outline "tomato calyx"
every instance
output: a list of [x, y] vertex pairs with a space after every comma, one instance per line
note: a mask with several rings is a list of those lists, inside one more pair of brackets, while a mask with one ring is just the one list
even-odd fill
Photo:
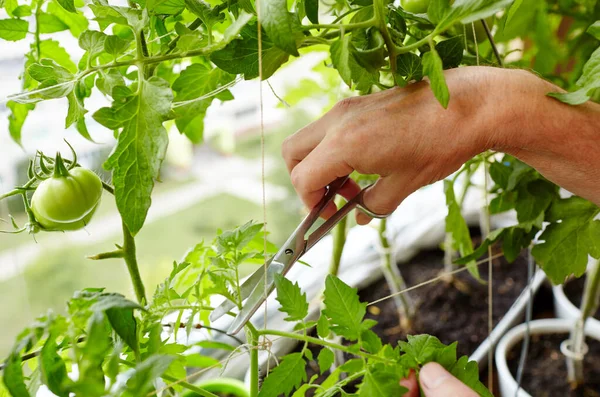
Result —
[[70, 175], [69, 170], [65, 165], [61, 155], [58, 151], [55, 158], [53, 176], [54, 178], [67, 177]]

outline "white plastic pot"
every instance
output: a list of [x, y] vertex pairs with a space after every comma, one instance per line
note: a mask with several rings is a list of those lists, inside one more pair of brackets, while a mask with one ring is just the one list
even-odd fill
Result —
[[[517, 392], [517, 382], [509, 370], [506, 357], [508, 352], [519, 342], [522, 340], [527, 329], [526, 324], [521, 324], [510, 330], [499, 342], [495, 354], [495, 362], [498, 375], [498, 379], [500, 390], [500, 396], [505, 397], [530, 397], [532, 396], [522, 389]], [[559, 333], [564, 334], [566, 339], [573, 325], [573, 320], [565, 319], [544, 319], [540, 320], [535, 320], [530, 322], [531, 335]], [[600, 330], [590, 327], [588, 323], [585, 328], [586, 337], [587, 336], [600, 341]]]
[[[553, 286], [553, 296], [555, 311], [555, 315], [559, 318], [573, 320], [580, 318], [580, 309], [572, 303], [566, 295], [564, 289], [562, 285]], [[596, 330], [596, 332], [600, 333], [600, 320], [593, 318], [589, 318], [586, 325]]]

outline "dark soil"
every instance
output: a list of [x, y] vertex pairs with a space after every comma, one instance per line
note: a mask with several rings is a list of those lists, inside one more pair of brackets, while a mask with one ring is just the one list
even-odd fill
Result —
[[[586, 277], [585, 275], [577, 279], [573, 279], [564, 284], [564, 292], [567, 297], [575, 306], [579, 308], [581, 304], [584, 288]], [[594, 315], [595, 319], [600, 319], [600, 306]]]
[[[567, 397], [600, 397], [600, 342], [588, 338], [586, 342], [589, 348], [589, 352], [584, 358], [584, 370], [586, 385], [575, 390], [571, 390], [567, 381], [567, 375], [566, 362], [564, 356], [560, 351], [560, 343], [567, 338], [568, 334], [553, 334], [549, 335], [532, 335], [527, 361], [523, 374], [522, 388], [534, 397], [552, 397], [556, 396]], [[507, 358], [510, 371], [516, 377], [521, 347], [521, 343], [517, 343], [509, 352]]]
[[[426, 333], [437, 337], [446, 345], [458, 340], [458, 355], [471, 355], [488, 335], [488, 285], [478, 281], [466, 272], [454, 275], [456, 282], [452, 284], [442, 281], [426, 285], [409, 292], [417, 308], [417, 314], [410, 331], [400, 329], [394, 301], [390, 299], [368, 307], [367, 317], [379, 322], [373, 329], [385, 342], [395, 345], [399, 340], [404, 340], [407, 334], [415, 334]], [[495, 326], [511, 306], [526, 285], [527, 281], [527, 258], [523, 255], [510, 265], [504, 258], [493, 259], [493, 320]], [[423, 251], [409, 263], [399, 266], [408, 286], [412, 286], [437, 277], [443, 270], [443, 251]], [[391, 292], [384, 279], [359, 292], [361, 301], [370, 302], [386, 296]], [[488, 274], [487, 263], [479, 266], [481, 280], [487, 280]]]

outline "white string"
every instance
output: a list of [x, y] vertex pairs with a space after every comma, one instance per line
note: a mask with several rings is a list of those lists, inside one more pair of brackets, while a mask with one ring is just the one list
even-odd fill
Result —
[[184, 101], [176, 102], [172, 105], [173, 108], [177, 108], [183, 106], [209, 98], [218, 94], [224, 91], [233, 86], [239, 82], [243, 79], [241, 76], [237, 76], [234, 80], [206, 94], [196, 98]]

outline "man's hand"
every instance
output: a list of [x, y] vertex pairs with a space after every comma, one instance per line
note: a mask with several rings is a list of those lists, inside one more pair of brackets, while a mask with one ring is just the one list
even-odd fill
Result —
[[[543, 173], [548, 179], [596, 203], [600, 203], [600, 186], [590, 176], [600, 176], [600, 140], [594, 126], [599, 122], [598, 105], [590, 103], [574, 107], [561, 103], [545, 95], [559, 89], [528, 72], [487, 67], [462, 67], [445, 71], [445, 76], [451, 98], [447, 109], [443, 109], [435, 98], [427, 81], [370, 95], [344, 99], [320, 119], [297, 132], [284, 142], [282, 150], [293, 185], [308, 208], [312, 208], [324, 194], [324, 188], [336, 178], [350, 174], [354, 170], [364, 174], [379, 174], [381, 179], [365, 193], [364, 203], [373, 212], [383, 214], [391, 213], [407, 196], [421, 187], [444, 178], [455, 171], [467, 160], [488, 149], [502, 150], [518, 157]], [[348, 182], [340, 193], [348, 198], [353, 197], [360, 189], [355, 183]], [[357, 212], [357, 220], [361, 225], [371, 221], [366, 215]], [[333, 203], [323, 214], [327, 219], [335, 210]]]
[[[419, 381], [421, 389], [426, 397], [476, 397], [479, 395], [448, 372], [440, 365], [432, 362], [425, 365], [421, 370], [419, 376]], [[409, 390], [403, 397], [419, 397], [419, 388], [414, 371], [410, 377], [401, 381], [400, 384]]]

